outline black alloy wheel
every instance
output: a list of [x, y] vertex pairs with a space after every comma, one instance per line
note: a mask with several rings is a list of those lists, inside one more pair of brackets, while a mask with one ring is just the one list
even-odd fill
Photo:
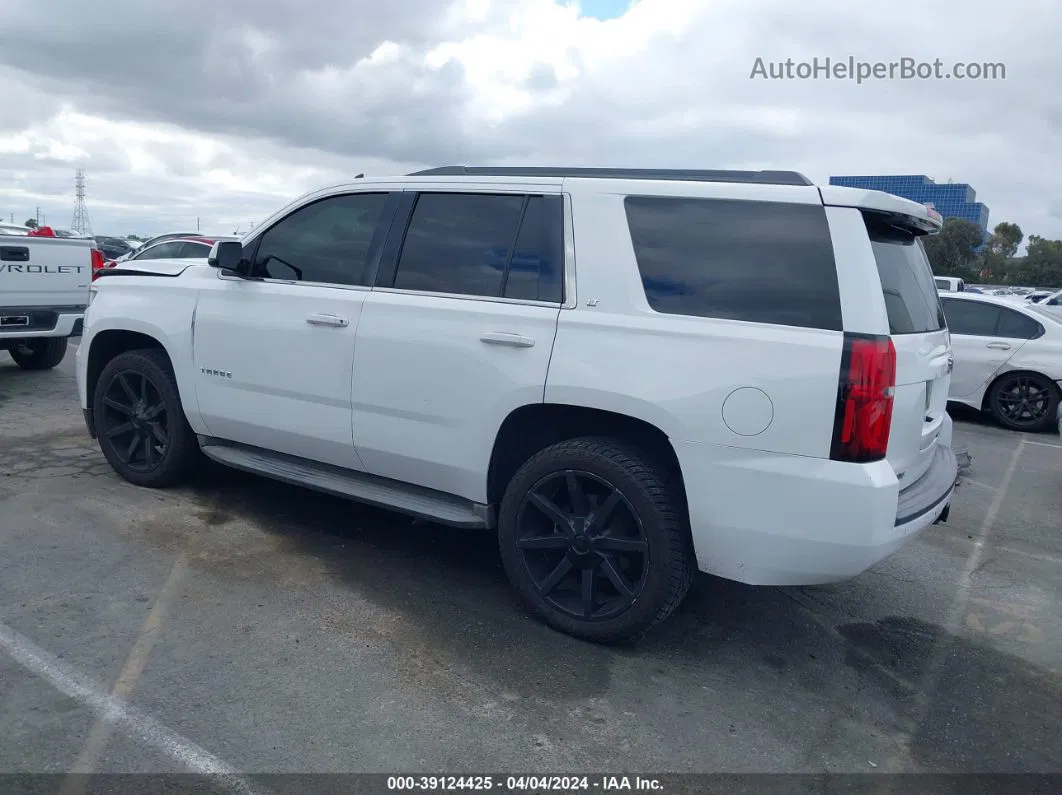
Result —
[[527, 572], [539, 595], [558, 612], [580, 621], [602, 621], [626, 612], [642, 593], [649, 566], [649, 546], [642, 524], [630, 503], [614, 485], [591, 472], [569, 469], [543, 477], [528, 491], [520, 507], [516, 545], [522, 556]]
[[93, 389], [93, 419], [100, 447], [111, 466], [124, 479], [136, 485], [155, 488], [177, 485], [184, 482], [202, 460], [197, 438], [185, 417], [173, 369], [165, 352], [160, 349], [143, 349], [121, 353], [105, 365]]
[[148, 473], [160, 465], [168, 452], [171, 441], [170, 421], [165, 401], [158, 387], [142, 372], [125, 370], [117, 372], [105, 386], [103, 398], [103, 413], [98, 419], [99, 433], [110, 441], [121, 463], [132, 471]]
[[657, 455], [619, 438], [584, 437], [557, 442], [536, 453], [521, 466], [508, 484], [498, 512], [498, 539], [503, 565], [516, 594], [532, 613], [554, 628], [578, 638], [603, 643], [635, 641], [672, 614], [687, 594], [696, 568], [681, 482], [676, 472], [659, 462]]
[[1020, 431], [1033, 431], [1042, 429], [1055, 422], [1059, 396], [1057, 387], [1042, 376], [1030, 373], [1015, 373], [1005, 375], [994, 384], [991, 390], [989, 403], [991, 412], [1000, 424], [1009, 429]]

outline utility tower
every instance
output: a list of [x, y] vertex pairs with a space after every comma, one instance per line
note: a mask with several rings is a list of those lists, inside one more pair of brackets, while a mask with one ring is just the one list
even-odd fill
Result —
[[86, 203], [86, 194], [85, 175], [84, 170], [78, 169], [76, 173], [75, 186], [75, 206], [73, 220], [71, 226], [71, 230], [77, 234], [86, 235], [92, 235], [91, 224], [88, 213]]

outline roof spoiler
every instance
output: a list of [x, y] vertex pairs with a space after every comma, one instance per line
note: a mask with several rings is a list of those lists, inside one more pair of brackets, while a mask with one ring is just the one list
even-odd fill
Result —
[[890, 226], [898, 228], [917, 236], [937, 234], [941, 229], [944, 222], [941, 215], [931, 204], [923, 204], [881, 191], [834, 186], [820, 186], [819, 191], [825, 206], [848, 207], [857, 209]]

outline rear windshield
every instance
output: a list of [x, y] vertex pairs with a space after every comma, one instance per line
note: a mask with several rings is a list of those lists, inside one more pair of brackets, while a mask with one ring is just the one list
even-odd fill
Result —
[[870, 213], [863, 213], [872, 245], [882, 287], [891, 334], [927, 333], [945, 328], [946, 322], [932, 271], [920, 241], [911, 233], [880, 220]]

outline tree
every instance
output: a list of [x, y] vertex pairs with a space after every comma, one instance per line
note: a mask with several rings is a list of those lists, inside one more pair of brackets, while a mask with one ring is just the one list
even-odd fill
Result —
[[34, 228], [34, 229], [38, 227], [38, 223], [34, 218], [30, 218], [25, 221], [23, 225], [30, 228]]
[[1051, 240], [1034, 235], [1030, 235], [1027, 252], [1023, 265], [1023, 277], [1033, 286], [1045, 286], [1058, 287], [1062, 286], [1062, 240]]
[[997, 252], [1007, 259], [1014, 257], [1024, 237], [1022, 230], [1018, 225], [1010, 222], [1001, 222], [994, 228], [993, 233], [987, 243], [986, 248]]
[[979, 256], [978, 270], [980, 279], [987, 281], [995, 281], [1011, 283], [1022, 280], [1021, 268], [1014, 263], [1013, 259], [1024, 236], [1022, 231], [1018, 225], [1010, 222], [1000, 222], [994, 229], [992, 234], [986, 242]]
[[940, 233], [924, 238], [924, 246], [935, 276], [954, 276], [969, 280], [975, 277], [978, 270], [976, 263], [978, 257], [976, 250], [983, 242], [983, 235], [979, 226], [967, 220], [955, 218], [947, 218], [944, 222]]

